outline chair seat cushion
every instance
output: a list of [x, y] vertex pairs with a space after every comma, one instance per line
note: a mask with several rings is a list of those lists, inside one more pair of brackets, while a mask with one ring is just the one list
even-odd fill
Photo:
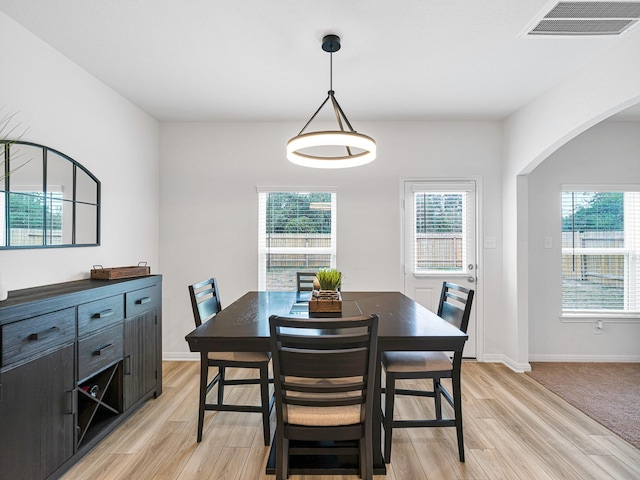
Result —
[[[328, 407], [317, 407], [287, 404], [284, 414], [284, 421], [290, 424], [309, 426], [337, 426], [358, 424], [361, 420], [361, 405], [334, 406]], [[295, 377], [285, 377], [286, 382], [308, 385], [319, 387], [323, 386], [340, 385], [362, 382], [362, 377], [344, 377], [335, 379]], [[359, 391], [326, 393], [308, 392], [299, 392], [288, 390], [286, 396], [294, 398], [306, 398], [327, 399], [357, 396]]]
[[429, 351], [425, 352], [417, 351], [391, 351], [382, 353], [382, 363], [386, 371], [393, 372], [426, 372], [451, 370], [453, 367], [452, 362], [448, 355], [444, 352], [438, 351]]
[[294, 405], [287, 405], [287, 414], [284, 422], [291, 424], [309, 426], [332, 426], [351, 425], [360, 423], [361, 417], [360, 409], [362, 405], [354, 405], [330, 407], [313, 407]]
[[228, 361], [249, 362], [268, 362], [271, 357], [271, 352], [208, 352], [208, 360]]

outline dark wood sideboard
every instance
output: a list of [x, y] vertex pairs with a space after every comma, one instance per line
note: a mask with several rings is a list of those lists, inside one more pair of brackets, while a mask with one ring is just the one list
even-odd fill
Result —
[[5, 302], [0, 303], [0, 479], [53, 479], [59, 477], [148, 399], [162, 393], [162, 310], [161, 306], [162, 278], [159, 274], [144, 277], [116, 280], [82, 280], [13, 291]]

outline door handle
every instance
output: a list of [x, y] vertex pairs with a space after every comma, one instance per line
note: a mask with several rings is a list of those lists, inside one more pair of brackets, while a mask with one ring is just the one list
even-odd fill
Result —
[[474, 283], [475, 281], [475, 277], [471, 276], [469, 276], [468, 275], [467, 280], [470, 283]]

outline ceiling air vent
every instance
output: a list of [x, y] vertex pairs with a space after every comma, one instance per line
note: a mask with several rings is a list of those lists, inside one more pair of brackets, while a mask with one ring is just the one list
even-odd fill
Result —
[[570, 36], [581, 35], [619, 35], [637, 23], [640, 18], [640, 2], [561, 2], [551, 9], [527, 35], [566, 35]]

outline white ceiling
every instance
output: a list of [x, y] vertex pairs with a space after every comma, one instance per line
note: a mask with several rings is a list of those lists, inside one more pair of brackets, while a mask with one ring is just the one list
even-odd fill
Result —
[[[329, 55], [321, 50], [321, 38], [329, 32], [342, 36], [342, 49], [334, 55], [333, 85], [336, 97], [354, 125], [358, 120], [503, 119], [617, 44], [618, 36], [577, 37], [526, 37], [521, 35], [557, 2], [545, 0], [81, 0], [0, 0], [0, 10], [122, 95], [161, 121], [236, 121], [307, 120], [324, 99], [329, 86]], [[634, 28], [624, 35], [640, 35], [640, 28]]]

